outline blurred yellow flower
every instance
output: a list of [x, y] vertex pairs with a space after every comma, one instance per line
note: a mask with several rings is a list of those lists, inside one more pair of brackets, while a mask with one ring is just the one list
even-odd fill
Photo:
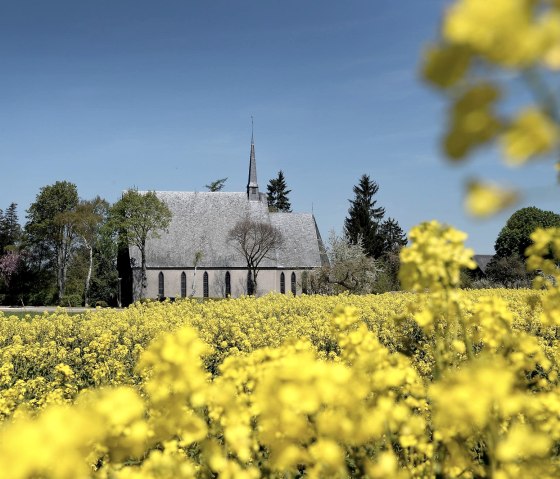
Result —
[[[310, 478], [335, 477], [432, 477], [436, 469], [446, 477], [489, 477], [483, 457], [497, 457], [502, 477], [559, 477], [560, 468], [551, 449], [560, 439], [559, 343], [554, 321], [540, 315], [560, 316], [558, 289], [550, 280], [548, 291], [459, 289], [462, 269], [473, 266], [472, 251], [464, 247], [465, 233], [432, 221], [414, 229], [402, 264], [410, 277], [405, 284], [420, 288], [421, 293], [394, 292], [390, 294], [288, 297], [281, 295], [199, 303], [195, 301], [135, 305], [123, 311], [102, 310], [82, 317], [56, 313], [23, 321], [0, 314], [0, 355], [4, 363], [0, 369], [0, 476], [12, 479], [46, 478], [153, 479], [208, 477], [242, 478], [305, 476]], [[560, 250], [560, 232], [542, 229], [534, 234], [531, 257], [542, 272], [557, 271], [552, 254]], [[97, 375], [106, 381], [99, 386], [91, 379]], [[225, 340], [229, 347], [211, 349]]]
[[452, 107], [448, 131], [444, 141], [445, 152], [451, 159], [456, 160], [464, 158], [471, 149], [493, 139], [499, 132], [501, 128], [501, 120], [493, 113], [493, 108], [500, 95], [500, 91], [494, 84], [482, 83], [471, 87], [460, 96]]
[[[442, 225], [436, 221], [421, 223], [410, 231], [409, 236], [412, 244], [402, 249], [400, 254], [401, 264], [399, 275], [403, 288], [415, 291], [423, 291], [427, 289], [434, 291], [458, 286], [460, 281], [460, 271], [464, 268], [474, 269], [476, 265], [471, 257], [474, 253], [471, 249], [465, 248], [463, 243], [468, 235], [447, 225]], [[430, 316], [423, 316], [421, 322], [431, 322]]]
[[515, 424], [509, 432], [505, 440], [497, 446], [497, 457], [500, 461], [509, 462], [519, 461], [520, 459], [534, 456], [539, 457], [546, 455], [548, 453], [552, 443], [550, 438], [543, 434], [536, 433], [529, 427], [525, 425]]
[[484, 183], [477, 181], [472, 181], [468, 183], [465, 201], [465, 208], [468, 213], [477, 217], [486, 217], [491, 216], [512, 205], [518, 200], [518, 194], [515, 190], [507, 189], [491, 183]]
[[521, 112], [513, 121], [501, 137], [502, 146], [508, 163], [515, 165], [519, 165], [524, 163], [532, 157], [550, 152], [554, 148], [558, 141], [558, 127], [549, 117], [536, 108], [532, 107]]
[[441, 88], [447, 88], [452, 86], [459, 82], [465, 75], [469, 68], [470, 58], [469, 49], [454, 45], [431, 45], [426, 51], [424, 55], [424, 61], [422, 69], [422, 75], [428, 81]]
[[446, 16], [443, 27], [443, 36], [450, 43], [467, 46], [489, 60], [507, 67], [522, 67], [536, 62], [558, 37], [557, 27], [558, 19], [556, 15], [543, 15], [542, 18], [536, 16], [535, 2], [531, 0], [494, 0], [490, 2], [483, 0], [460, 0], [453, 5]]

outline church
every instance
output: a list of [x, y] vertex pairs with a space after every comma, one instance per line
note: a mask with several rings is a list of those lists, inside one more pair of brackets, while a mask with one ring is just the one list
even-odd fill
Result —
[[[252, 293], [260, 296], [272, 291], [297, 295], [307, 292], [307, 280], [309, 271], [327, 264], [328, 258], [313, 213], [269, 212], [266, 194], [259, 191], [254, 140], [252, 136], [250, 150], [248, 183], [245, 192], [181, 192], [155, 191], [157, 197], [167, 204], [173, 216], [167, 232], [160, 232], [160, 238], [149, 238], [146, 245], [147, 287], [143, 296], [147, 298], [167, 298], [198, 297], [213, 298], [236, 297]], [[234, 226], [245, 219], [269, 224], [280, 232], [282, 239], [280, 243], [271, 249], [259, 265], [257, 291], [253, 292], [251, 278], [246, 259], [228, 237]], [[139, 249], [131, 247], [129, 253], [132, 261], [133, 299], [139, 300], [141, 280]]]

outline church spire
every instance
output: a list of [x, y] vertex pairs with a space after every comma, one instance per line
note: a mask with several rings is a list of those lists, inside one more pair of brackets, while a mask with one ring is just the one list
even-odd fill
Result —
[[252, 130], [250, 152], [250, 156], [249, 175], [247, 187], [247, 193], [249, 200], [255, 200], [259, 201], [260, 197], [257, 180], [256, 163], [255, 155], [254, 136], [253, 117], [251, 115], [252, 125]]

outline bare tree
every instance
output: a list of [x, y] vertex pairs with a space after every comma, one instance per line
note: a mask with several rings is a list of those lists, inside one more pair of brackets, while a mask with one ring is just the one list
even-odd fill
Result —
[[271, 259], [273, 251], [282, 244], [283, 240], [281, 232], [276, 228], [267, 222], [256, 221], [246, 218], [237, 222], [228, 235], [228, 239], [233, 245], [236, 250], [245, 258], [250, 275], [249, 282], [251, 286], [247, 293], [256, 295], [257, 291], [257, 279], [259, 271], [259, 267], [263, 259], [267, 258]]

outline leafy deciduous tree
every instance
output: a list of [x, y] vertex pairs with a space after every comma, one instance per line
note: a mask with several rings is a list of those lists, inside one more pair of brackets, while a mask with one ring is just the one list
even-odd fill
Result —
[[496, 256], [501, 257], [508, 257], [514, 255], [524, 258], [526, 248], [533, 243], [529, 237], [537, 228], [560, 227], [560, 215], [550, 211], [545, 211], [535, 207], [526, 207], [515, 212], [508, 220], [500, 232], [496, 240], [495, 245]]
[[27, 239], [33, 250], [34, 255], [38, 264], [46, 263], [47, 267], [54, 266], [57, 283], [57, 292], [59, 300], [64, 296], [68, 266], [72, 255], [76, 236], [73, 219], [73, 213], [78, 203], [78, 195], [76, 185], [66, 181], [59, 181], [54, 184], [42, 187], [34, 202], [28, 210], [28, 221], [25, 227]]
[[108, 215], [109, 205], [107, 201], [98, 196], [92, 200], [82, 200], [77, 206], [73, 214], [74, 229], [82, 246], [84, 246], [88, 254], [88, 267], [84, 287], [84, 304], [87, 308], [89, 304], [89, 297], [90, 287], [93, 269], [94, 253], [94, 249], [100, 239], [102, 225], [106, 220]]
[[165, 230], [171, 222], [172, 214], [167, 205], [157, 197], [156, 193], [152, 191], [143, 193], [135, 189], [130, 189], [124, 193], [121, 199], [114, 204], [110, 211], [110, 220], [115, 231], [125, 231], [126, 235], [121, 235], [121, 240], [125, 240], [129, 244], [137, 247], [141, 256], [141, 289], [140, 294], [142, 298], [147, 285], [146, 266], [146, 242], [149, 237], [158, 238], [160, 230]]

